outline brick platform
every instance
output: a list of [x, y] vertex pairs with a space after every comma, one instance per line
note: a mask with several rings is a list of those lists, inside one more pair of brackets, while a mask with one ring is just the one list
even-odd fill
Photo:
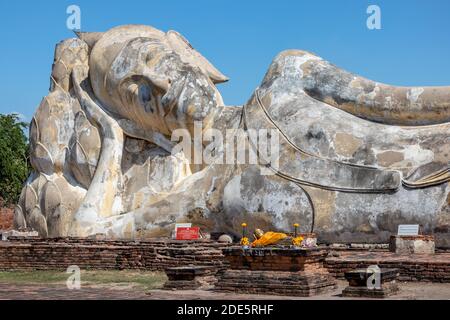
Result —
[[334, 279], [323, 266], [323, 262], [328, 254], [326, 250], [315, 248], [306, 249], [306, 248], [297, 249], [285, 248], [266, 248], [244, 249], [238, 247], [232, 248], [224, 249], [224, 254], [226, 259], [229, 263], [229, 269], [219, 273], [215, 290], [222, 292], [230, 292], [250, 294], [269, 294], [306, 297], [324, 293], [337, 287]]
[[226, 270], [219, 278], [214, 291], [225, 292], [233, 292], [241, 294], [255, 294], [278, 295], [306, 297], [312, 296], [328, 292], [337, 286], [329, 274], [304, 274], [297, 272], [252, 271], [248, 270]]
[[450, 253], [437, 253], [433, 255], [416, 254], [410, 255], [403, 255], [387, 252], [339, 252], [339, 256], [335, 257], [328, 257], [325, 262], [325, 266], [332, 275], [339, 279], [343, 279], [346, 271], [366, 268], [372, 265], [377, 265], [381, 268], [398, 269], [400, 274], [398, 278], [399, 281], [421, 281], [443, 283], [450, 283]]
[[161, 271], [170, 267], [194, 265], [213, 266], [219, 269], [224, 267], [224, 261], [222, 252], [223, 244], [206, 241], [167, 241], [163, 240], [147, 241], [107, 241], [72, 238], [56, 239], [29, 239], [12, 238], [6, 242], [0, 242], [0, 270], [66, 270], [69, 265], [76, 265], [83, 269], [136, 269], [154, 271]]
[[[155, 271], [162, 271], [167, 268], [192, 265], [203, 266], [215, 266], [220, 269], [226, 267], [226, 262], [222, 252], [222, 248], [230, 248], [227, 245], [208, 241], [186, 242], [164, 240], [144, 241], [116, 241], [80, 239], [75, 238], [55, 239], [29, 239], [11, 238], [9, 242], [0, 242], [0, 270], [65, 270], [70, 265], [76, 265], [86, 269], [137, 269]], [[343, 280], [346, 271], [364, 268], [376, 264], [381, 268], [398, 268], [400, 273], [399, 281], [421, 281], [450, 283], [450, 251], [439, 250], [433, 255], [398, 255], [381, 249], [371, 252], [360, 247], [348, 250], [333, 248], [333, 253], [326, 258], [325, 266], [332, 275]], [[292, 265], [286, 260], [287, 265]], [[340, 256], [334, 257], [334, 253]]]

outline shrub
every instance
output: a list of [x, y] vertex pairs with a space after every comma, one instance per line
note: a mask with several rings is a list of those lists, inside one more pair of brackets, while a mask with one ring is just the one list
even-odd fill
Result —
[[17, 202], [24, 182], [29, 174], [30, 168], [28, 158], [28, 140], [23, 131], [29, 126], [20, 120], [18, 114], [0, 115], [0, 197], [4, 199], [7, 205], [12, 204]]

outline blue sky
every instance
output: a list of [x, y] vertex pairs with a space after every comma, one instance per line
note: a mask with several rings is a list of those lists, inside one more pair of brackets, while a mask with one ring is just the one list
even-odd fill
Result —
[[[0, 32], [2, 43], [0, 52], [1, 88], [0, 113], [16, 112], [23, 114], [28, 122], [42, 98], [47, 94], [55, 44], [61, 40], [74, 36], [66, 27], [66, 8], [73, 3], [81, 7], [82, 31], [104, 31], [114, 26], [124, 24], [147, 24], [166, 31], [171, 29], [179, 31], [204, 55], [224, 73], [231, 78], [230, 82], [219, 86], [226, 104], [237, 105], [245, 103], [254, 89], [258, 86], [275, 55], [283, 50], [293, 48], [311, 51], [341, 67], [374, 80], [397, 85], [450, 85], [450, 0], [415, 1], [411, 0], [341, 0], [318, 0], [310, 1], [292, 0], [260, 1], [168, 0], [86, 1], [82, 0], [62, 1], [12, 1], [0, 0]], [[371, 3], [380, 6], [382, 15], [382, 30], [369, 30], [366, 26], [367, 15], [366, 10]]]

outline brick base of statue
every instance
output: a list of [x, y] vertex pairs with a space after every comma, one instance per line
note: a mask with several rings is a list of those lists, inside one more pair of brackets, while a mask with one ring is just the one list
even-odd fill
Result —
[[225, 259], [229, 262], [229, 269], [219, 273], [217, 283], [214, 290], [224, 292], [230, 292], [250, 294], [264, 294], [294, 296], [306, 297], [324, 293], [336, 289], [336, 281], [328, 272], [324, 267], [323, 263], [327, 255], [327, 251], [316, 248], [284, 248], [275, 247], [271, 248], [253, 248], [249, 249], [237, 248], [229, 248], [224, 250]]
[[[349, 283], [349, 286], [342, 291], [342, 296], [356, 298], [354, 297], [369, 298], [385, 298], [396, 294], [399, 290], [396, 280], [399, 273], [398, 269], [380, 269], [377, 275], [367, 269], [361, 269], [357, 270], [351, 271], [345, 273], [345, 277]], [[375, 278], [377, 276], [379, 277], [378, 284]]]

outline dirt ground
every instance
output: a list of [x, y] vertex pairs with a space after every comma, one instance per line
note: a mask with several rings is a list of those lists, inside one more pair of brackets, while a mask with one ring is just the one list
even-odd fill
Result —
[[[340, 295], [347, 285], [347, 281], [338, 280], [338, 288], [335, 290], [326, 294], [306, 298], [298, 297], [271, 296], [267, 295], [244, 295], [217, 293], [212, 293], [208, 291], [171, 291], [157, 290], [149, 291], [149, 293], [153, 299], [173, 299], [212, 300], [218, 299], [243, 300], [256, 300], [260, 299], [265, 300], [349, 300], [349, 298], [343, 298]], [[417, 283], [399, 283], [400, 291], [397, 295], [388, 298], [392, 300], [450, 300], [450, 284], [424, 283], [415, 282]]]
[[[261, 295], [245, 295], [207, 291], [174, 291], [160, 290], [165, 280], [164, 275], [159, 273], [154, 273], [119, 271], [113, 271], [103, 272], [95, 271], [83, 275], [84, 279], [79, 290], [69, 290], [63, 280], [68, 276], [63, 273], [35, 272], [24, 272], [18, 273], [0, 272], [0, 300], [7, 300], [128, 300], [249, 300], [311, 300], [342, 300], [347, 299], [339, 296], [347, 284], [346, 281], [338, 281], [338, 288], [330, 293], [307, 298]], [[427, 299], [450, 300], [450, 284], [411, 282], [399, 282], [400, 292], [389, 299], [398, 300], [423, 300]]]

